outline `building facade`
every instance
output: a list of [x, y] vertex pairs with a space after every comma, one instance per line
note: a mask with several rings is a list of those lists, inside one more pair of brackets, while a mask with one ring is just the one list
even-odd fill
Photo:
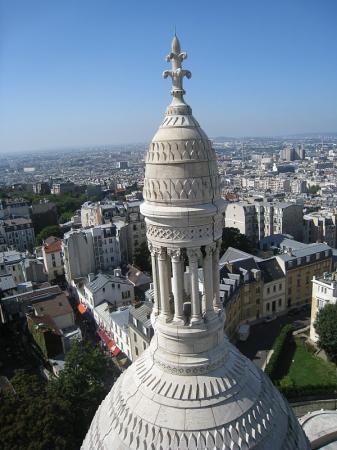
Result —
[[62, 249], [62, 240], [58, 238], [54, 237], [48, 237], [42, 246], [42, 253], [44, 265], [45, 270], [48, 275], [48, 281], [54, 280], [64, 275], [64, 265]]
[[32, 251], [35, 245], [35, 234], [31, 219], [21, 218], [9, 219], [0, 221], [0, 233], [5, 239], [8, 247], [12, 248], [15, 250], [22, 252], [27, 250]]
[[337, 215], [334, 211], [321, 211], [317, 213], [306, 214], [303, 218], [304, 220], [304, 242], [309, 243], [324, 242], [333, 248], [337, 248], [337, 225], [336, 221]]
[[153, 306], [152, 302], [145, 302], [143, 303], [139, 303], [135, 305], [130, 306], [129, 313], [129, 331], [130, 345], [132, 361], [134, 361], [143, 354], [144, 351], [149, 347], [151, 340], [153, 336], [153, 329], [151, 321], [151, 315]]
[[110, 271], [121, 265], [121, 253], [120, 238], [116, 224], [104, 224], [89, 228], [77, 230], [73, 230], [65, 234], [63, 239], [62, 250], [64, 257], [65, 272], [66, 278], [69, 282], [73, 279], [85, 277], [90, 273], [95, 273], [99, 271]]
[[14, 219], [19, 217], [23, 218], [30, 219], [30, 208], [29, 204], [26, 200], [20, 199], [9, 199], [5, 200], [0, 200], [0, 219], [4, 220], [12, 218]]
[[301, 240], [303, 232], [303, 206], [291, 203], [273, 202], [254, 202], [253, 204], [242, 202], [232, 202], [227, 205], [225, 216], [225, 227], [231, 227], [238, 228], [240, 233], [244, 234], [253, 242], [257, 242], [267, 236], [275, 234], [290, 234], [296, 239]]
[[312, 298], [311, 311], [310, 334], [310, 339], [314, 342], [318, 342], [318, 336], [315, 330], [314, 325], [318, 314], [321, 309], [327, 304], [337, 304], [337, 272], [331, 273], [326, 272], [321, 276], [313, 276], [312, 281]]
[[127, 305], [134, 301], [134, 289], [132, 284], [126, 277], [122, 276], [119, 269], [115, 269], [113, 275], [100, 273], [96, 275], [89, 273], [88, 280], [78, 287], [78, 295], [79, 301], [87, 306], [92, 311], [99, 305], [104, 302], [108, 302], [113, 310], [116, 310], [118, 307]]

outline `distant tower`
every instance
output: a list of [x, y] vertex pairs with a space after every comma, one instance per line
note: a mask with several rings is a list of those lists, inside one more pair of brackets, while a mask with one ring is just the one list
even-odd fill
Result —
[[[180, 66], [187, 56], [180, 48], [179, 39], [174, 35], [171, 51], [167, 58], [173, 69], [164, 72], [164, 77], [172, 77], [172, 101], [147, 153], [144, 186], [144, 202], [141, 209], [147, 224], [147, 235], [151, 254], [155, 299], [152, 320], [155, 332], [149, 348], [127, 370], [118, 380], [97, 411], [83, 445], [83, 449], [213, 450], [217, 449], [294, 450], [306, 450], [310, 448], [303, 432], [289, 406], [267, 377], [224, 338], [224, 313], [219, 296], [219, 252], [222, 234], [224, 201], [220, 197], [216, 157], [209, 140], [193, 116], [191, 108], [184, 101], [183, 77], [191, 78], [191, 73]], [[204, 279], [204, 294], [199, 291], [199, 275]], [[186, 263], [189, 271], [183, 274]]]

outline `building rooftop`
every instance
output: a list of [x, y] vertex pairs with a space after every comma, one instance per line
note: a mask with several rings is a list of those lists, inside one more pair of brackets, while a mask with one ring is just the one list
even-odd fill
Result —
[[10, 251], [1, 252], [0, 255], [0, 264], [2, 263], [13, 264], [19, 262], [25, 258], [25, 254], [14, 250], [8, 250]]
[[150, 276], [143, 272], [138, 268], [137, 267], [132, 265], [128, 265], [128, 269], [127, 276], [129, 281], [136, 287], [145, 285], [151, 283], [152, 280]]
[[44, 246], [44, 250], [47, 254], [48, 253], [60, 252], [62, 248], [62, 240], [57, 238], [53, 238], [55, 239], [52, 241], [47, 242]]
[[130, 307], [128, 305], [127, 307], [123, 307], [118, 310], [111, 313], [111, 320], [117, 324], [120, 328], [128, 328]]
[[232, 247], [228, 247], [228, 248], [223, 255], [220, 260], [220, 264], [223, 264], [227, 262], [232, 262], [236, 260], [251, 258], [253, 258], [256, 262], [261, 261], [262, 261], [262, 259], [256, 256], [250, 254], [238, 249]]
[[65, 294], [62, 292], [55, 295], [51, 298], [44, 300], [35, 300], [33, 304], [34, 309], [36, 310], [38, 314], [43, 315], [48, 315], [51, 317], [56, 317], [72, 313], [73, 311], [68, 299]]
[[7, 226], [25, 225], [27, 224], [32, 225], [32, 221], [29, 219], [24, 218], [20, 217], [13, 219], [8, 219], [4, 220], [4, 224]]
[[258, 266], [261, 271], [261, 274], [264, 281], [266, 283], [280, 279], [286, 277], [276, 258], [271, 258], [266, 260], [265, 260], [258, 263]]
[[121, 275], [121, 276], [112, 275], [103, 273], [100, 273], [96, 275], [95, 274], [94, 278], [86, 283], [86, 288], [93, 293], [97, 292], [98, 291], [103, 288], [106, 284], [111, 283], [130, 284], [129, 280], [125, 277]]
[[153, 304], [152, 302], [145, 302], [138, 305], [132, 305], [130, 308], [130, 315], [134, 317], [143, 324], [146, 328], [150, 328], [152, 327], [150, 315], [151, 315]]

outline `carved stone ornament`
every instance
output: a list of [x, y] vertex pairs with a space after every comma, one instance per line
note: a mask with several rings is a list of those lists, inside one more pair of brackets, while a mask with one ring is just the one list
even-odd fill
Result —
[[180, 248], [176, 249], [173, 249], [167, 248], [167, 253], [170, 257], [173, 262], [180, 262], [182, 259], [182, 251]]

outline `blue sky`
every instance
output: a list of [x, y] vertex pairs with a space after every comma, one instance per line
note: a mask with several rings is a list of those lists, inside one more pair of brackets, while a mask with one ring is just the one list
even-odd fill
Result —
[[170, 98], [170, 81], [161, 79], [161, 72], [169, 67], [165, 61], [175, 25], [183, 48], [189, 56], [184, 66], [192, 71], [192, 79], [185, 82], [186, 100], [192, 107], [195, 116], [209, 136], [254, 136], [309, 132], [337, 131], [337, 0], [250, 0], [186, 1], [40, 0], [0, 0], [0, 152], [68, 147], [85, 145], [148, 142], [158, 127]]

